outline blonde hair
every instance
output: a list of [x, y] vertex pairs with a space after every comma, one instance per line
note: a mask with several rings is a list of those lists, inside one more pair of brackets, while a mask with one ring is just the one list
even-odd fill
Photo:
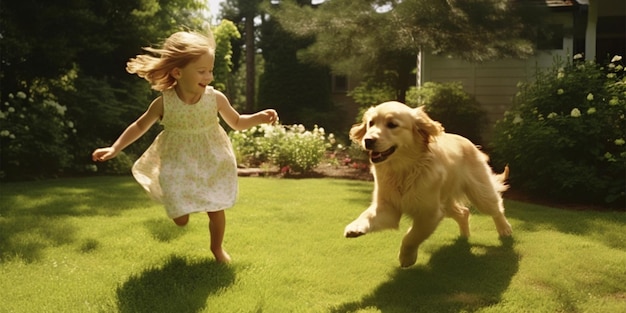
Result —
[[142, 54], [130, 59], [127, 63], [126, 71], [132, 74], [136, 74], [140, 77], [146, 79], [151, 85], [152, 89], [162, 91], [170, 88], [176, 84], [175, 78], [171, 76], [171, 71], [176, 68], [181, 68], [203, 55], [207, 53], [214, 57], [215, 51], [215, 42], [211, 33], [209, 31], [207, 36], [194, 32], [181, 31], [173, 34], [167, 38], [160, 49], [148, 47], [142, 49], [156, 55]]

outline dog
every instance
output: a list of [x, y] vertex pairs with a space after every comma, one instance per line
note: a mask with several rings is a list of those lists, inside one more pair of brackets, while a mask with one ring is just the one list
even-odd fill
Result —
[[440, 123], [433, 120], [426, 114], [423, 107], [412, 108], [400, 102], [389, 101], [370, 108], [364, 113], [362, 123], [356, 124], [350, 129], [350, 138], [369, 153], [370, 166], [374, 179], [373, 199], [370, 206], [356, 219], [345, 227], [344, 236], [350, 238], [385, 229], [398, 228], [401, 216], [406, 214], [412, 221], [412, 225], [403, 238], [399, 254], [400, 267], [411, 267], [417, 260], [418, 248], [434, 231], [444, 217], [451, 217], [458, 223], [461, 236], [466, 238], [470, 236], [469, 222], [470, 210], [465, 206], [469, 201], [481, 212], [492, 217], [498, 233], [502, 237], [512, 236], [512, 229], [504, 214], [503, 201], [501, 195], [508, 187], [505, 182], [509, 172], [508, 165], [501, 174], [495, 174], [488, 165], [488, 156], [477, 148], [470, 140], [458, 135], [446, 133]]

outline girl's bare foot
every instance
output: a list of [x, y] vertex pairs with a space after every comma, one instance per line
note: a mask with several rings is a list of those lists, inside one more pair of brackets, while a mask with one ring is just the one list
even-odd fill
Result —
[[213, 250], [212, 248], [212, 251], [218, 263], [222, 263], [227, 264], [231, 262], [231, 258], [229, 254], [224, 250], [220, 248], [221, 249], [217, 249]]

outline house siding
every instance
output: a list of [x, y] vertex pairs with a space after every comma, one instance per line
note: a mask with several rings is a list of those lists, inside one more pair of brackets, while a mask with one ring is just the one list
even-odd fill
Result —
[[[460, 82], [466, 92], [474, 96], [486, 112], [489, 126], [484, 129], [483, 138], [487, 144], [491, 138], [495, 122], [503, 117], [505, 111], [511, 107], [515, 95], [518, 91], [518, 83], [532, 80], [538, 69], [551, 67], [556, 57], [560, 57], [564, 59], [569, 59], [573, 48], [573, 41], [570, 35], [563, 38], [563, 49], [557, 50], [542, 51], [525, 60], [515, 59], [507, 59], [481, 63], [472, 63], [443, 56], [439, 56], [427, 53], [422, 53], [421, 68], [421, 83], [428, 82]], [[553, 19], [554, 23], [562, 24], [566, 29], [574, 27], [570, 12], [554, 13]]]

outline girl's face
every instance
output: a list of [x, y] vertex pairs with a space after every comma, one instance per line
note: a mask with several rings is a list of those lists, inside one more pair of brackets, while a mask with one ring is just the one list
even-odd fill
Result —
[[177, 84], [182, 88], [191, 92], [195, 91], [204, 92], [205, 88], [213, 81], [214, 58], [208, 53], [206, 53], [195, 60], [191, 62], [184, 67], [175, 69], [173, 74], [177, 81]]

